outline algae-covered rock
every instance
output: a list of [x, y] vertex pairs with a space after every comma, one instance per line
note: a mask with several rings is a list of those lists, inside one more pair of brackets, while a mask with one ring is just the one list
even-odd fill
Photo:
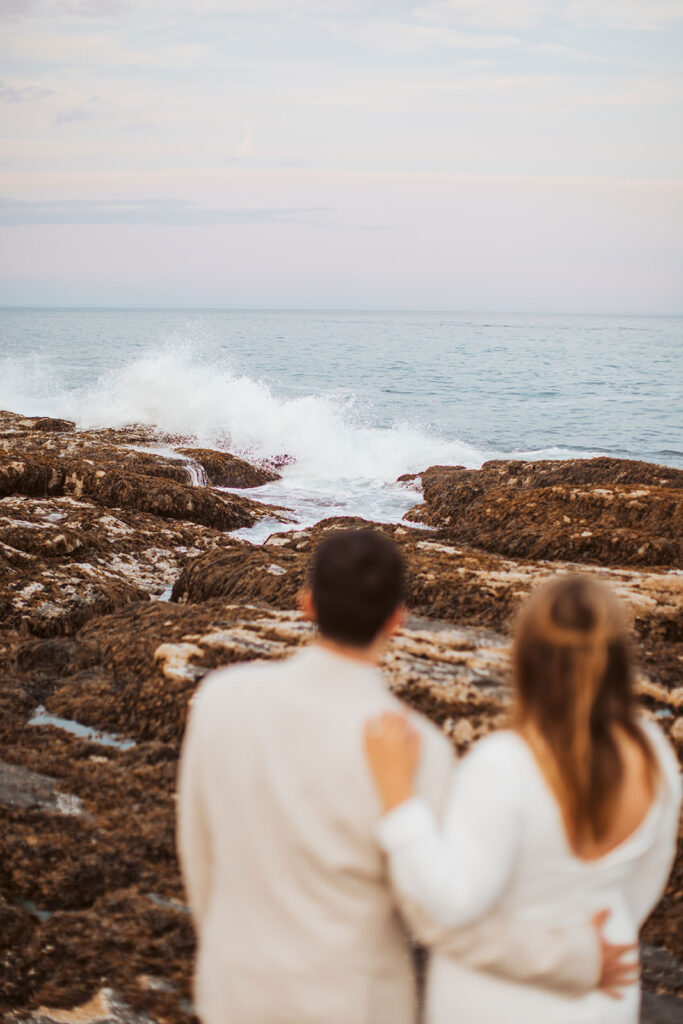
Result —
[[[431, 717], [459, 751], [509, 719], [509, 637], [516, 612], [528, 592], [560, 571], [593, 572], [611, 585], [626, 604], [641, 659], [637, 685], [643, 708], [683, 751], [683, 629], [683, 578], [672, 567], [680, 472], [619, 460], [487, 464], [480, 472], [442, 466], [422, 473], [425, 503], [416, 513], [432, 530], [338, 518], [271, 536], [262, 547], [230, 535], [223, 523], [279, 512], [202, 486], [196, 440], [166, 437], [146, 426], [107, 430], [35, 429], [35, 419], [0, 413], [0, 738], [6, 805], [0, 800], [0, 1019], [27, 1024], [53, 1024], [57, 1021], [193, 1024], [190, 987], [195, 944], [175, 856], [175, 795], [178, 752], [190, 701], [206, 672], [234, 663], [287, 657], [313, 638], [313, 628], [295, 608], [317, 545], [329, 530], [370, 526], [393, 538], [406, 558], [408, 620], [389, 645], [384, 662], [387, 683], [403, 700]], [[681, 853], [661, 905], [646, 927], [647, 940], [658, 948], [645, 962], [645, 985], [664, 996], [647, 1002], [647, 1014], [666, 1012], [681, 980]], [[222, 452], [221, 463], [203, 467], [211, 480], [233, 463]]]
[[178, 450], [201, 465], [206, 473], [209, 481], [214, 486], [234, 488], [254, 488], [281, 478], [279, 474], [251, 463], [226, 452], [200, 448], [182, 448]]
[[420, 475], [425, 503], [408, 512], [407, 519], [439, 528], [451, 541], [518, 558], [588, 562], [596, 564], [680, 567], [682, 563], [683, 511], [683, 471], [626, 460], [601, 458], [590, 460], [549, 461], [534, 463], [509, 461], [487, 462], [479, 471], [454, 467], [433, 467]]

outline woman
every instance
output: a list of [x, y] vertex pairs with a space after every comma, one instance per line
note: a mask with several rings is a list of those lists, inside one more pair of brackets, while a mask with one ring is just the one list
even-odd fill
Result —
[[638, 930], [662, 894], [674, 855], [681, 790], [678, 762], [658, 727], [637, 716], [628, 643], [618, 604], [605, 587], [581, 575], [554, 580], [527, 603], [518, 623], [514, 647], [516, 708], [513, 727], [483, 738], [458, 765], [441, 831], [425, 803], [414, 795], [412, 780], [419, 760], [419, 740], [403, 718], [391, 714], [367, 724], [366, 749], [385, 813], [377, 828], [406, 917], [422, 940], [436, 946], [426, 991], [428, 1024], [585, 1024], [636, 1024], [639, 1012], [639, 986], [636, 978], [614, 999], [600, 990], [576, 997], [498, 978], [477, 969], [477, 952], [489, 936], [502, 934], [508, 921], [539, 928], [539, 924], [586, 921], [601, 908], [610, 908], [607, 936], [614, 943], [637, 943]]

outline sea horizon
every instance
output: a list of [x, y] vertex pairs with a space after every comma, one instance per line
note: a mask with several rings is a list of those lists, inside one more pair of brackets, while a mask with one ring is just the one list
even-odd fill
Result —
[[22, 311], [137, 312], [207, 312], [266, 313], [270, 312], [313, 313], [335, 312], [354, 313], [443, 314], [469, 316], [502, 316], [506, 315], [525, 316], [549, 316], [582, 318], [683, 319], [683, 311], [673, 312], [622, 312], [611, 310], [580, 310], [521, 308], [471, 308], [424, 306], [408, 306], [404, 307], [349, 305], [243, 305], [199, 304], [0, 304], [0, 312]]

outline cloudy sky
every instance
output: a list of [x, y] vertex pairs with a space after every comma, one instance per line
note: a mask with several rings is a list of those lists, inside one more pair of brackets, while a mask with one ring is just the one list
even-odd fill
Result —
[[200, 0], [0, 0], [0, 304], [287, 306], [683, 313], [683, 0]]

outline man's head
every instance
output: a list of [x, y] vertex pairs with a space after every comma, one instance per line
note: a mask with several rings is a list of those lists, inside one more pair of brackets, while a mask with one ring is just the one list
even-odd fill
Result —
[[316, 550], [310, 576], [310, 609], [323, 638], [337, 644], [361, 649], [369, 647], [397, 621], [404, 592], [404, 569], [402, 557], [394, 544], [380, 533], [369, 529], [337, 531], [326, 537]]

